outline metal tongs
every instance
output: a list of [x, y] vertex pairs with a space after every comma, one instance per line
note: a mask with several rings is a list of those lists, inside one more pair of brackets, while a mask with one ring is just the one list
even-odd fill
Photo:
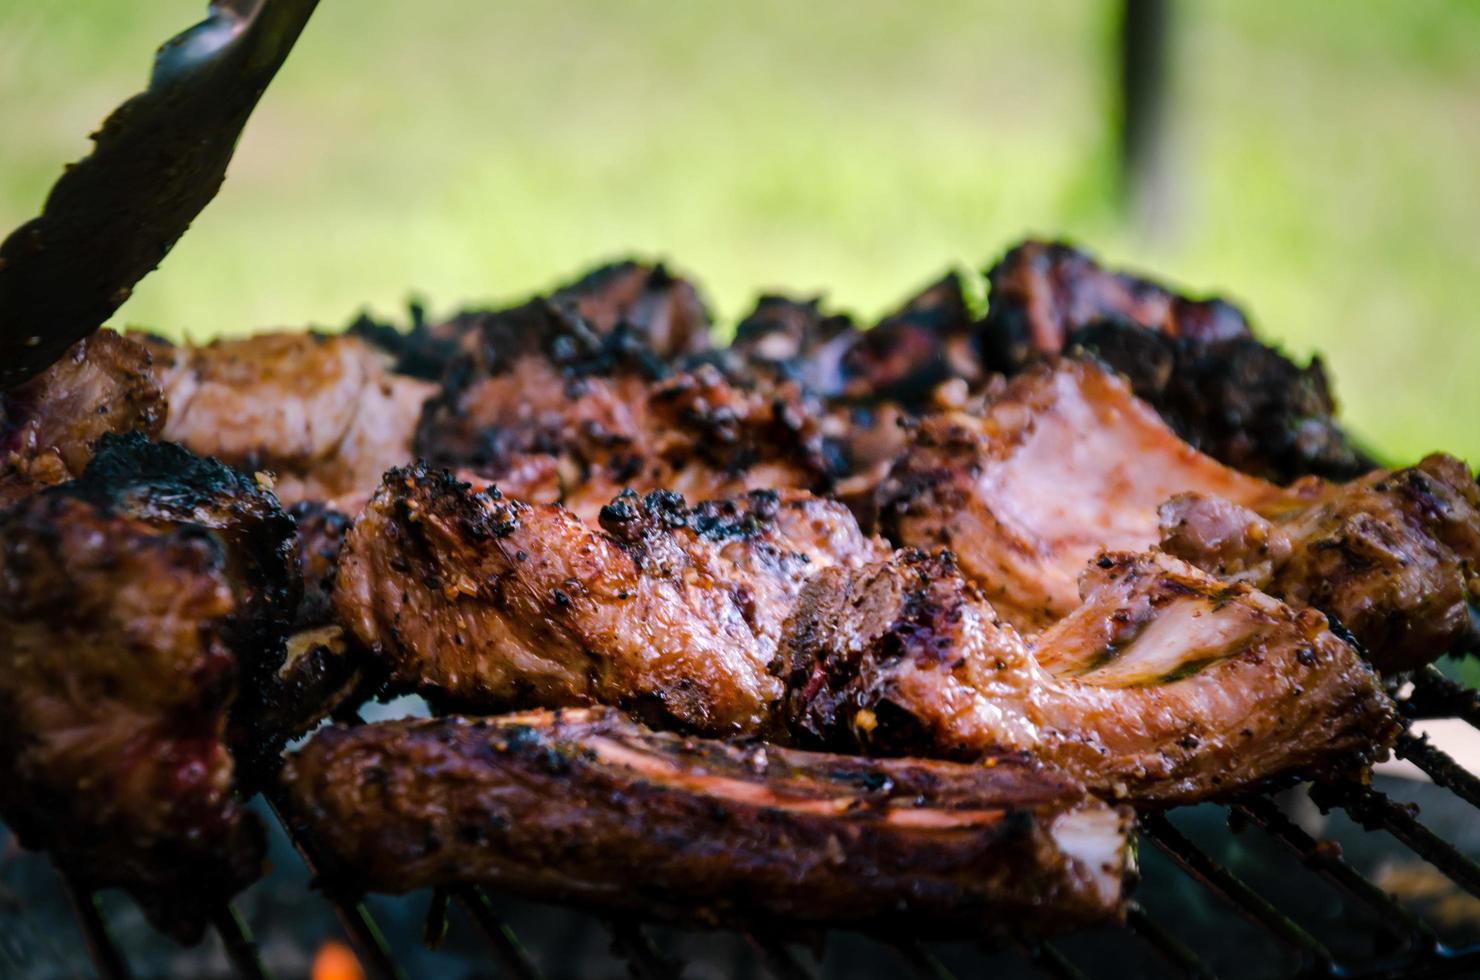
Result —
[[18, 228], [0, 245], [0, 391], [19, 384], [51, 365], [69, 347], [98, 328], [129, 296], [137, 282], [156, 267], [218, 191], [246, 120], [294, 45], [318, 0], [213, 0], [205, 20], [166, 42], [157, 54], [148, 88], [116, 108], [94, 136], [93, 153], [67, 168], [51, 190], [41, 215]]

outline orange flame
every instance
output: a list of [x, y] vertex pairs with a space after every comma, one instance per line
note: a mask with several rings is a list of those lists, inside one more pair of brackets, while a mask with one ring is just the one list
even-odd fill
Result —
[[315, 955], [311, 973], [311, 980], [365, 980], [365, 974], [355, 954], [343, 943], [331, 939], [324, 942]]

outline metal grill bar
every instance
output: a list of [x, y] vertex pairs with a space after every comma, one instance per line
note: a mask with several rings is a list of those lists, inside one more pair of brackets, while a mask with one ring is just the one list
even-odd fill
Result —
[[815, 980], [815, 973], [800, 960], [783, 942], [778, 939], [747, 930], [744, 934], [747, 941], [761, 957], [768, 971], [778, 980]]
[[1457, 717], [1480, 729], [1480, 691], [1471, 690], [1448, 679], [1435, 666], [1429, 665], [1412, 673], [1413, 690], [1408, 697], [1399, 701], [1400, 706], [1408, 717], [1418, 719]]
[[1405, 733], [1400, 735], [1394, 750], [1397, 756], [1412, 762], [1437, 784], [1450, 790], [1475, 807], [1480, 808], [1480, 781], [1446, 753], [1429, 743], [1426, 736], [1418, 737]]
[[227, 956], [239, 976], [248, 980], [270, 980], [270, 976], [261, 961], [258, 949], [247, 927], [234, 907], [225, 903], [212, 918], [213, 925], [222, 941]]
[[1353, 868], [1341, 857], [1339, 849], [1313, 838], [1291, 820], [1268, 798], [1252, 798], [1231, 806], [1232, 813], [1260, 828], [1263, 832], [1324, 879], [1376, 912], [1379, 926], [1395, 939], [1433, 949], [1438, 939], [1427, 925]]
[[954, 973], [932, 953], [918, 942], [901, 942], [890, 947], [906, 963], [912, 974], [921, 980], [955, 980]]
[[1282, 913], [1240, 879], [1194, 845], [1160, 813], [1144, 814], [1141, 820], [1144, 833], [1153, 843], [1187, 873], [1225, 899], [1247, 918], [1271, 932], [1285, 944], [1300, 953], [1319, 969], [1330, 969], [1334, 957], [1327, 948], [1287, 916]]
[[341, 891], [338, 878], [324, 875], [318, 848], [309, 839], [303, 828], [285, 816], [289, 804], [284, 794], [273, 784], [264, 794], [278, 822], [286, 829], [294, 847], [333, 907], [362, 964], [372, 976], [386, 980], [406, 980], [405, 975], [397, 963], [377, 923], [358, 899]]
[[1215, 975], [1200, 957], [1150, 916], [1138, 903], [1131, 902], [1127, 908], [1127, 926], [1147, 943], [1166, 961], [1184, 975], [1195, 980], [1215, 980]]
[[626, 961], [630, 972], [636, 980], [681, 980], [682, 968], [661, 952], [643, 930], [638, 920], [627, 918], [609, 918], [606, 923], [612, 937], [611, 947], [614, 954]]
[[132, 974], [125, 958], [112, 937], [106, 923], [103, 919], [94, 894], [83, 886], [70, 874], [59, 869], [64, 888], [80, 927], [90, 956], [94, 963], [102, 980], [131, 980]]
[[1452, 879], [1456, 884], [1480, 898], [1480, 866], [1420, 822], [1409, 808], [1394, 802], [1381, 792], [1365, 786], [1318, 784], [1312, 786], [1310, 793], [1313, 800], [1324, 809], [1340, 807], [1367, 830], [1385, 830]]
[[1087, 976], [1065, 957], [1063, 953], [1049, 943], [1019, 943], [1019, 947], [1024, 956], [1043, 973], [1058, 980], [1088, 980]]
[[491, 945], [494, 955], [508, 975], [519, 980], [540, 980], [541, 973], [511, 928], [499, 918], [486, 891], [480, 888], [464, 887], [455, 890], [454, 896]]

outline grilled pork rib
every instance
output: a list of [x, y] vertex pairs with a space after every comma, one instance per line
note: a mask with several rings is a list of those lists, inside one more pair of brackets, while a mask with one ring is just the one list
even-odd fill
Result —
[[5, 507], [42, 488], [79, 476], [91, 457], [93, 445], [104, 433], [122, 434], [135, 431], [156, 437], [165, 421], [166, 401], [150, 372], [152, 363], [148, 349], [106, 328], [74, 344], [53, 366], [23, 385], [0, 394], [0, 507]]
[[[881, 523], [887, 535], [902, 546], [951, 549], [1000, 614], [1023, 631], [1041, 630], [1078, 605], [1077, 576], [1100, 549], [1143, 551], [1164, 537], [1159, 507], [1170, 498], [1188, 493], [1220, 498], [1278, 525], [1288, 550], [1263, 556], [1272, 565], [1259, 579], [1242, 578], [1296, 605], [1312, 605], [1347, 622], [1379, 667], [1399, 670], [1477, 641], [1470, 611], [1480, 588], [1480, 498], [1464, 465], [1448, 457], [1433, 457], [1417, 467], [1335, 485], [1308, 478], [1286, 489], [1237, 472], [1188, 447], [1117, 377], [1093, 363], [1066, 360], [1039, 366], [1012, 381], [980, 414], [953, 412], [927, 417], [880, 490]], [[1199, 544], [1170, 534], [1168, 548], [1216, 571], [1206, 543]]]
[[621, 494], [602, 511], [598, 529], [558, 505], [529, 505], [492, 490], [479, 493], [446, 473], [416, 467], [392, 471], [346, 538], [334, 600], [342, 623], [388, 664], [393, 686], [416, 690], [444, 703], [489, 709], [602, 703], [622, 706], [654, 721], [715, 734], [756, 733], [762, 726], [781, 683], [767, 672], [783, 622], [804, 579], [831, 564], [857, 564], [882, 556], [881, 545], [864, 536], [843, 506], [802, 493], [757, 492], [735, 501], [687, 507], [676, 493]]
[[990, 272], [990, 301], [978, 342], [990, 368], [1014, 374], [1041, 357], [1085, 347], [1130, 378], [1137, 395], [1147, 401], [1192, 445], [1235, 468], [1281, 482], [1310, 474], [1337, 479], [1353, 478], [1373, 467], [1334, 422], [1336, 407], [1319, 358], [1302, 368], [1253, 337], [1243, 313], [1220, 299], [1194, 300], [1174, 294], [1156, 283], [1100, 267], [1090, 255], [1063, 244], [1028, 241], [1010, 250]]
[[134, 894], [158, 926], [185, 940], [199, 938], [210, 899], [225, 899], [257, 877], [263, 855], [262, 828], [237, 804], [234, 787], [242, 767], [259, 767], [282, 747], [282, 736], [265, 728], [288, 614], [298, 598], [293, 526], [271, 495], [228, 467], [134, 435], [99, 439], [94, 457], [78, 480], [39, 492], [0, 517], [0, 769], [7, 787], [0, 810], [26, 846], [46, 849], [90, 885], [124, 887]]
[[199, 347], [174, 346], [154, 338], [155, 372], [169, 402], [169, 416], [162, 435], [202, 456], [214, 456], [246, 472], [267, 471], [274, 475], [276, 493], [286, 502], [370, 492], [385, 469], [412, 459], [411, 439], [423, 403], [436, 389], [425, 381], [391, 372], [386, 354], [358, 337], [302, 333], [263, 334], [239, 340], [223, 340]]
[[864, 569], [829, 569], [807, 583], [786, 631], [779, 664], [788, 689], [781, 725], [804, 743], [844, 750], [968, 759], [1018, 750], [1068, 773], [1102, 794], [1146, 804], [1186, 803], [1239, 791], [1285, 773], [1316, 774], [1357, 768], [1390, 744], [1397, 731], [1393, 707], [1356, 651], [1331, 633], [1319, 612], [1298, 612], [1246, 586], [1222, 583], [1165, 555], [1104, 555], [1085, 576], [1083, 604], [1030, 643], [995, 615], [991, 606], [946, 557], [908, 551]]
[[288, 761], [283, 775], [301, 819], [365, 888], [394, 892], [467, 883], [489, 884], [530, 896], [702, 926], [764, 926], [791, 932], [822, 924], [898, 935], [975, 938], [1010, 927], [1038, 933], [1117, 917], [1132, 864], [1128, 811], [1097, 804], [1070, 780], [1007, 756], [990, 768], [908, 760], [865, 760], [653, 733], [604, 708], [481, 719], [452, 718], [324, 729]]

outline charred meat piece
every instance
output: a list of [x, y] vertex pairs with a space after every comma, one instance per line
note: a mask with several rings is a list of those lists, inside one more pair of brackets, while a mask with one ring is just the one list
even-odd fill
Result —
[[45, 486], [63, 482], [80, 475], [91, 456], [93, 445], [105, 433], [120, 434], [137, 431], [153, 438], [165, 422], [166, 402], [150, 371], [151, 358], [147, 348], [104, 328], [73, 345], [58, 361], [30, 381], [0, 395], [0, 507], [4, 507]]
[[239, 807], [234, 787], [280, 748], [281, 737], [263, 727], [272, 699], [272, 679], [282, 662], [286, 616], [298, 599], [293, 523], [256, 483], [221, 464], [135, 435], [101, 437], [91, 462], [78, 480], [42, 491], [0, 516], [0, 766], [7, 787], [0, 810], [26, 846], [44, 848], [91, 885], [124, 887], [136, 896], [157, 926], [184, 940], [199, 938], [211, 900], [223, 900], [257, 877], [264, 852], [261, 827]]
[[285, 645], [285, 656], [274, 683], [274, 696], [267, 707], [264, 728], [291, 738], [306, 733], [320, 720], [378, 682], [379, 677], [364, 649], [340, 626], [332, 607], [332, 594], [344, 540], [356, 516], [364, 508], [364, 497], [324, 501], [302, 501], [288, 510], [296, 526], [303, 595], [293, 619]]
[[799, 493], [756, 492], [736, 501], [689, 506], [674, 492], [624, 493], [602, 511], [598, 530], [559, 505], [528, 505], [491, 490], [479, 493], [450, 475], [418, 467], [391, 472], [347, 537], [334, 599], [341, 620], [363, 644], [385, 658], [393, 687], [416, 690], [444, 705], [485, 709], [601, 703], [623, 706], [657, 722], [720, 735], [760, 731], [781, 686], [767, 671], [785, 617], [805, 579], [831, 564], [859, 564], [882, 554], [841, 505]]
[[156, 374], [171, 407], [163, 436], [201, 455], [215, 456], [241, 470], [271, 472], [278, 495], [287, 502], [370, 492], [386, 468], [408, 462], [412, 455], [412, 436], [424, 402], [436, 389], [428, 382], [390, 372], [387, 355], [359, 337], [303, 333], [264, 334], [237, 340], [223, 340], [199, 347], [178, 347], [156, 339], [152, 342]]
[[1154, 407], [1179, 435], [1200, 450], [1237, 469], [1284, 484], [1307, 474], [1347, 480], [1371, 470], [1373, 465], [1334, 421], [1336, 404], [1319, 357], [1301, 368], [1273, 348], [1247, 337], [1204, 343], [1153, 333], [1125, 321], [1094, 323], [1071, 334], [1069, 349], [1088, 351], [1128, 377], [1136, 394]]
[[1326, 610], [1351, 632], [1382, 670], [1395, 671], [1419, 667], [1441, 654], [1480, 650], [1480, 493], [1466, 465], [1451, 456], [1434, 455], [1407, 469], [1377, 472], [1351, 483], [1325, 487], [1318, 501], [1265, 517], [1217, 498], [1193, 493], [1172, 499], [1161, 510], [1164, 549], [1218, 575], [1247, 582], [1293, 604]]
[[802, 743], [892, 755], [926, 755], [967, 760], [1018, 750], [1072, 775], [1103, 795], [1154, 805], [1190, 802], [1237, 792], [1281, 775], [1334, 773], [1358, 768], [1390, 744], [1398, 731], [1393, 707], [1357, 651], [1331, 633], [1319, 612], [1294, 610], [1244, 585], [1222, 583], [1165, 554], [1105, 554], [1086, 572], [1081, 606], [1029, 643], [998, 618], [982, 594], [959, 574], [948, 557], [909, 551], [861, 570], [830, 569], [809, 580], [786, 631], [779, 663], [788, 687], [782, 722]]
[[1008, 928], [1041, 933], [1118, 917], [1133, 862], [1129, 812], [1094, 802], [1074, 782], [1009, 756], [990, 768], [911, 760], [868, 760], [657, 734], [602, 708], [480, 719], [450, 718], [325, 729], [289, 760], [283, 775], [303, 820], [363, 887], [392, 892], [469, 883], [489, 884], [533, 897], [705, 927], [760, 926], [789, 933], [830, 925], [898, 936], [978, 938]]
[[559, 307], [571, 308], [600, 334], [609, 334], [624, 325], [630, 327], [645, 345], [666, 361], [675, 361], [687, 355], [701, 354], [711, 349], [710, 316], [696, 288], [686, 279], [672, 275], [662, 264], [652, 265], [626, 260], [599, 267], [572, 283], [556, 290], [550, 299]]
[[1125, 320], [1162, 335], [1209, 343], [1252, 335], [1242, 311], [1220, 299], [1190, 300], [1146, 279], [1104, 269], [1087, 253], [1066, 244], [1028, 240], [1010, 250], [988, 273], [990, 287], [988, 312], [983, 325], [983, 341], [993, 367], [1011, 370], [1025, 365], [1037, 355], [1066, 351], [1072, 332], [1103, 320]]
[[1013, 374], [1039, 358], [1081, 348], [1090, 351], [1129, 377], [1137, 395], [1151, 403], [1187, 442], [1231, 466], [1282, 483], [1307, 474], [1344, 479], [1361, 474], [1373, 466], [1333, 421], [1336, 405], [1319, 359], [1303, 368], [1253, 338], [1242, 312], [1220, 299], [1190, 300], [1147, 280], [1103, 269], [1087, 254], [1066, 245], [1029, 241], [1013, 249], [989, 273], [991, 288], [988, 311], [978, 339], [989, 368]]
[[[751, 370], [801, 383], [807, 391], [825, 399], [840, 396], [848, 383], [843, 360], [859, 337], [859, 332], [847, 316], [823, 313], [818, 298], [802, 300], [773, 294], [762, 296], [753, 311], [740, 322], [728, 354]], [[732, 368], [732, 373], [743, 372], [743, 368]]]
[[754, 488], [823, 487], [834, 469], [821, 429], [820, 409], [789, 382], [750, 387], [733, 382], [711, 363], [672, 374], [651, 349], [634, 342], [623, 326], [603, 337], [594, 333], [579, 319], [549, 303], [538, 302], [490, 317], [478, 347], [455, 365], [440, 396], [428, 404], [418, 429], [416, 452], [434, 464], [468, 471], [495, 481], [507, 495], [536, 502], [560, 501], [590, 520], [619, 489], [672, 489], [702, 497], [726, 496]]
[[[1116, 377], [1088, 362], [1063, 361], [1039, 366], [1014, 380], [980, 415], [958, 412], [926, 418], [880, 491], [881, 525], [898, 544], [929, 549], [949, 548], [1002, 616], [1024, 631], [1040, 630], [1076, 606], [1078, 571], [1101, 549], [1141, 551], [1165, 539], [1167, 549], [1213, 571], [1247, 581], [1296, 606], [1312, 605], [1346, 623], [1381, 669], [1406, 669], [1475, 642], [1480, 526], [1474, 481], [1461, 462], [1434, 456], [1417, 468], [1379, 473], [1348, 484], [1330, 484], [1309, 477], [1286, 489], [1236, 472], [1186, 446]], [[1225, 542], [1210, 509], [1232, 509], [1236, 525], [1264, 519], [1281, 529], [1282, 540], [1260, 530], [1245, 543]], [[1188, 493], [1223, 502], [1204, 506], [1185, 523], [1177, 508], [1160, 514], [1161, 503]], [[1228, 548], [1245, 552], [1237, 559], [1220, 553]]]
[[860, 335], [843, 358], [843, 371], [846, 379], [842, 394], [851, 400], [867, 402], [888, 401], [917, 412], [930, 407], [935, 386], [955, 378], [974, 386], [986, 378], [974, 343], [972, 317], [966, 303], [959, 276], [951, 272], [906, 302], [903, 307]]

